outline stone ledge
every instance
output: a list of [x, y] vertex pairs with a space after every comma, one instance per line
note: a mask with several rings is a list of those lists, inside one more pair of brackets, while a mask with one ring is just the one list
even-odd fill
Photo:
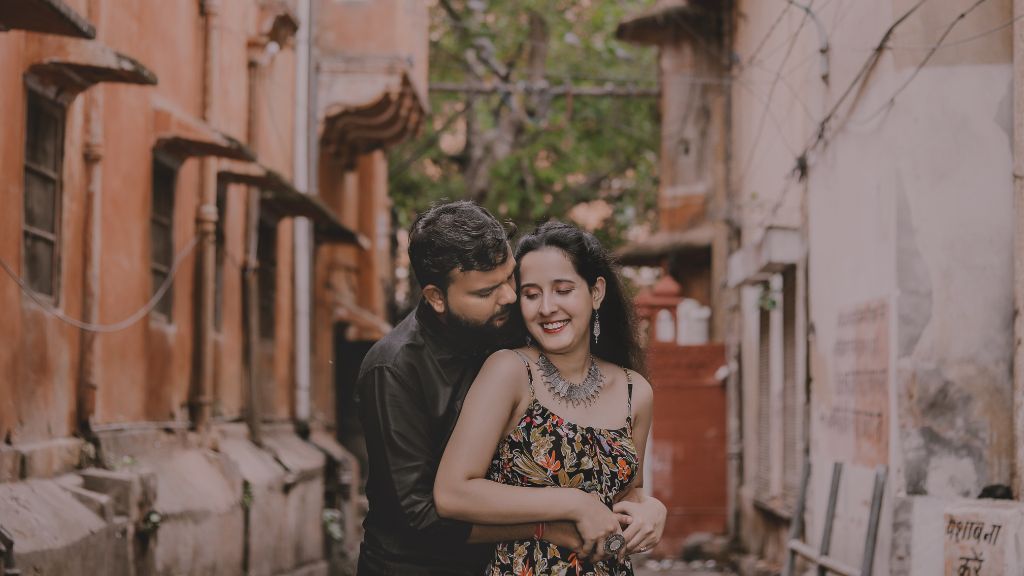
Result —
[[45, 441], [14, 446], [15, 450], [20, 454], [22, 463], [21, 470], [21, 478], [50, 478], [73, 471], [79, 465], [81, 458], [81, 452], [84, 441], [77, 438], [61, 438]]
[[144, 512], [151, 508], [156, 498], [156, 478], [149, 469], [136, 469], [129, 472], [107, 470], [95, 468], [91, 468], [78, 472], [83, 481], [83, 488], [91, 492], [103, 494], [110, 498], [112, 509], [117, 515], [126, 516], [134, 520], [138, 520]]
[[109, 523], [114, 518], [113, 503], [113, 499], [109, 496], [74, 486], [64, 486], [64, 489], [76, 499], [81, 504], [87, 508], [97, 516]]
[[4, 445], [0, 445], [0, 483], [19, 481], [22, 475], [22, 457], [20, 453], [12, 447]]
[[99, 429], [96, 432], [104, 465], [111, 467], [116, 467], [127, 461], [135, 460], [188, 447], [192, 441], [186, 427], [178, 423], [140, 423], [133, 426], [120, 428], [112, 426]]
[[267, 433], [264, 439], [264, 446], [289, 473], [289, 483], [301, 482], [321, 476], [326, 462], [326, 456], [319, 449], [303, 440], [292, 431], [280, 431], [274, 430]]
[[280, 574], [279, 576], [329, 576], [328, 565], [326, 562], [320, 561], [300, 567], [294, 570]]

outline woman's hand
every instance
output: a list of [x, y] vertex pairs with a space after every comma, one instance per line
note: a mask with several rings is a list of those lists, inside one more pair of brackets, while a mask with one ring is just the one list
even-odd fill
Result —
[[613, 505], [613, 510], [617, 513], [628, 515], [631, 519], [629, 526], [625, 528], [623, 534], [626, 540], [626, 554], [631, 554], [637, 552], [645, 552], [659, 543], [663, 532], [667, 513], [666, 507], [658, 500], [652, 497], [645, 497], [639, 502], [624, 500]]
[[[622, 534], [620, 527], [620, 515], [610, 510], [596, 494], [591, 494], [577, 490], [574, 498], [572, 518], [582, 541], [580, 548], [576, 550], [579, 555], [595, 562], [603, 560], [609, 557], [605, 550], [605, 542], [608, 537], [617, 534]], [[621, 558], [626, 547], [616, 555]]]

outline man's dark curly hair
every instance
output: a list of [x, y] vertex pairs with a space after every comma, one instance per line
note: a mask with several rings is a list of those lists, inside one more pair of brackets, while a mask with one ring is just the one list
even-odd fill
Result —
[[470, 201], [463, 200], [438, 204], [417, 216], [411, 228], [408, 251], [412, 268], [420, 286], [434, 285], [446, 292], [451, 279], [451, 271], [489, 271], [505, 263], [510, 255], [507, 233], [501, 223], [485, 209]]

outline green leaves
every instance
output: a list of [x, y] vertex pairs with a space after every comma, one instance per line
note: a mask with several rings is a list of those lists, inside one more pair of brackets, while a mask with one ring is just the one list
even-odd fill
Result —
[[574, 0], [521, 0], [517, 1], [443, 0], [432, 11], [430, 70], [431, 84], [445, 83], [465, 87], [491, 86], [491, 94], [466, 91], [431, 92], [431, 113], [420, 135], [391, 151], [391, 188], [399, 226], [408, 226], [415, 214], [440, 198], [475, 198], [494, 212], [530, 229], [536, 221], [552, 217], [565, 218], [574, 205], [602, 198], [616, 208], [615, 216], [605, 220], [600, 235], [615, 243], [626, 226], [649, 217], [657, 192], [658, 98], [572, 94], [572, 88], [600, 88], [630, 85], [652, 88], [657, 83], [656, 50], [622, 43], [613, 37], [618, 22], [645, 9], [652, 1]]

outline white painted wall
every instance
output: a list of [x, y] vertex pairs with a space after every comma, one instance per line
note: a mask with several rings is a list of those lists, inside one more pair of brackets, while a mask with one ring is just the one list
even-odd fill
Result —
[[[849, 86], [890, 24], [914, 3], [902, 0], [838, 0], [822, 3], [818, 18], [829, 38], [829, 83], [821, 81], [817, 28], [808, 20], [786, 59], [790, 37], [798, 31], [804, 12], [790, 8], [760, 51], [762, 62], [748, 65], [734, 87], [733, 180], [740, 209], [744, 245], [756, 243], [766, 225], [803, 226], [809, 253], [811, 400], [810, 443], [813, 472], [808, 514], [810, 541], [816, 544], [822, 527], [832, 461], [849, 449], [850, 439], [837, 437], [823, 424], [834, 396], [833, 359], [839, 313], [877, 298], [889, 302], [889, 480], [874, 573], [936, 574], [933, 551], [942, 547], [941, 507], [962, 497], [973, 498], [986, 484], [1009, 483], [1012, 464], [1011, 402], [1013, 209], [1011, 139], [1011, 71], [1008, 29], [938, 51], [884, 112], [875, 114], [905, 84], [948, 23], [971, 3], [934, 0], [910, 16], [863, 84], [852, 92], [829, 127], [826, 145], [813, 149], [806, 183], [787, 176], [797, 154], [816, 134], [815, 126]], [[846, 465], [832, 551], [839, 558], [859, 567], [873, 472], [872, 467]], [[736, 51], [743, 62], [759, 46], [786, 2], [740, 1]], [[1011, 19], [1009, 1], [993, 0], [962, 20], [946, 39], [955, 43], [999, 27]], [[749, 410], [756, 410], [756, 380], [744, 378], [744, 450], [757, 449]], [[744, 329], [744, 376], [756, 351], [756, 330]], [[769, 95], [774, 93], [760, 138], [757, 131]], [[745, 325], [756, 324], [756, 311], [743, 306]], [[745, 454], [746, 476], [752, 483], [754, 461]]]

